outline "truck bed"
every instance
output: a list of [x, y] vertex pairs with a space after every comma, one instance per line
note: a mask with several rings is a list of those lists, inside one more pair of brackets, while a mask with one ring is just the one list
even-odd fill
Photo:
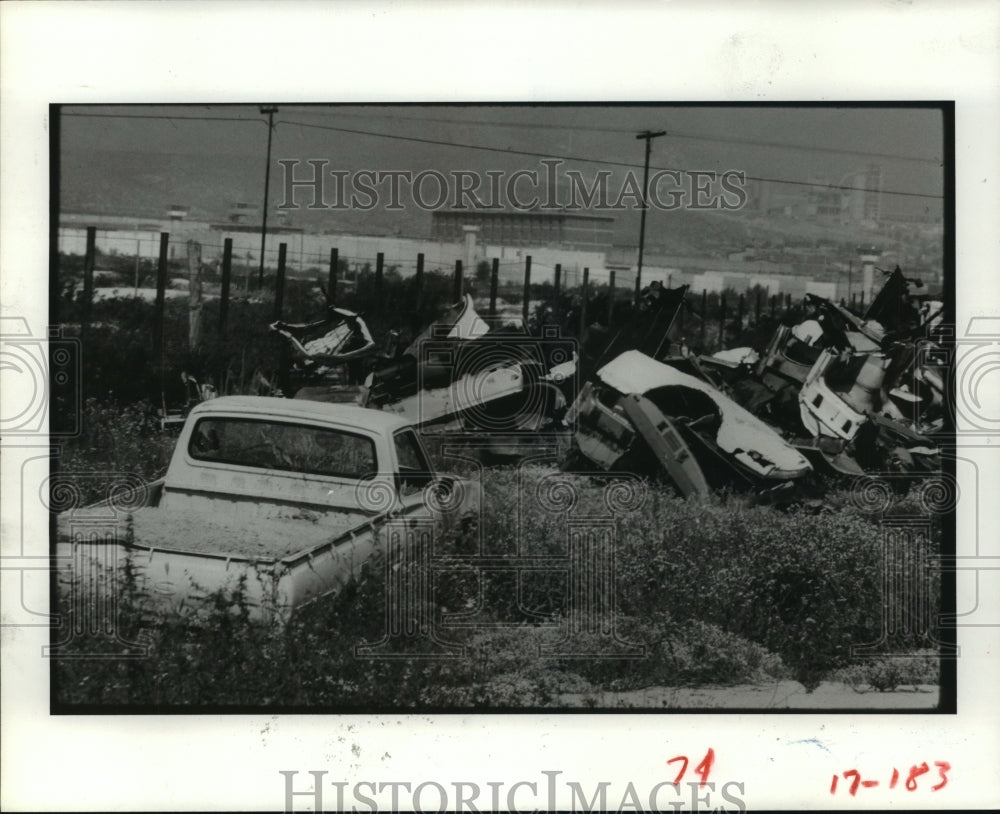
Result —
[[326, 513], [304, 509], [289, 508], [283, 516], [253, 517], [253, 507], [232, 503], [229, 513], [189, 511], [182, 513], [155, 507], [145, 507], [114, 520], [99, 522], [107, 516], [107, 508], [79, 509], [58, 518], [58, 538], [59, 542], [72, 542], [74, 527], [86, 538], [88, 525], [106, 535], [113, 525], [117, 539], [137, 546], [198, 554], [227, 556], [255, 560], [278, 560], [328, 542], [364, 520], [364, 515], [341, 512]]

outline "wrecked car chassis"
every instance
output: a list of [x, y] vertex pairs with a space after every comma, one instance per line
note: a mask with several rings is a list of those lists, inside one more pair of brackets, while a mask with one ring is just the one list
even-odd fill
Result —
[[577, 452], [590, 463], [606, 470], [623, 470], [649, 475], [663, 474], [683, 496], [705, 494], [723, 487], [752, 492], [760, 500], [776, 499], [793, 491], [793, 482], [812, 471], [809, 462], [770, 428], [711, 385], [635, 351], [625, 352], [597, 372], [597, 382], [587, 382], [567, 414], [567, 420], [574, 423]]

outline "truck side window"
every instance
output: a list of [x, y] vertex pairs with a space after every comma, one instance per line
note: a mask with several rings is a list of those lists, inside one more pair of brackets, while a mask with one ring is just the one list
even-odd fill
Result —
[[423, 449], [413, 430], [405, 429], [394, 434], [394, 442], [398, 464], [397, 487], [401, 498], [420, 491], [434, 478]]

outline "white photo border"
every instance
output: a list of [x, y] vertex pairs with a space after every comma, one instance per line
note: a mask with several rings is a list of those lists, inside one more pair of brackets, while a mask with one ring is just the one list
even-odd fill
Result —
[[[468, 5], [441, 3], [5, 3], [0, 6], [0, 165], [2, 176], [0, 270], [4, 316], [23, 316], [31, 326], [48, 324], [49, 103], [213, 102], [574, 101], [956, 101], [956, 324], [961, 332], [973, 316], [1000, 317], [1000, 153], [1000, 8], [990, 2], [845, 4], [827, 1], [800, 7], [774, 1], [760, 4], [620, 3], [612, 10], [594, 3]], [[323, 771], [333, 780], [542, 783], [544, 771], [560, 771], [588, 787], [596, 779], [648, 788], [670, 777], [665, 760], [715, 747], [717, 779], [744, 783], [742, 797], [750, 808], [822, 808], [887, 805], [891, 798], [831, 798], [829, 775], [845, 769], [947, 759], [953, 767], [949, 787], [915, 800], [901, 792], [893, 799], [926, 808], [982, 808], [1000, 798], [997, 688], [1000, 684], [997, 627], [959, 629], [958, 715], [440, 715], [50, 716], [48, 665], [39, 655], [49, 636], [45, 628], [4, 630], [2, 670], [2, 803], [5, 810], [282, 810], [286, 803], [284, 771]], [[1000, 460], [992, 450], [972, 449], [984, 485], [978, 530], [960, 505], [958, 537], [978, 533], [996, 560], [995, 508], [988, 499]], [[26, 538], [47, 539], [47, 520], [23, 517], [20, 529], [3, 524], [3, 554]], [[20, 478], [17, 446], [3, 446], [4, 508]], [[978, 611], [986, 621], [1000, 619], [996, 596], [983, 596]]]

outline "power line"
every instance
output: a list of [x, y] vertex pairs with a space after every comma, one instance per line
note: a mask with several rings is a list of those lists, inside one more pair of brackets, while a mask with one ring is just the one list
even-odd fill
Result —
[[[726, 137], [713, 134], [670, 130], [667, 138], [701, 141], [709, 141], [744, 146], [794, 150], [876, 158], [940, 165], [941, 158], [913, 156], [869, 151], [743, 138]], [[482, 126], [550, 130], [564, 130], [613, 134], [632, 134], [635, 129], [623, 128], [611, 128], [571, 124], [563, 125], [555, 124], [486, 120], [468, 121], [438, 117], [416, 116], [389, 116], [338, 111], [314, 111], [304, 107], [303, 111], [310, 115], [324, 115], [359, 119], [442, 123], [476, 127]], [[196, 116], [174, 116], [139, 114], [63, 113], [63, 116], [99, 118], [120, 118], [247, 122], [258, 120], [249, 118]]]
[[[431, 122], [476, 127], [480, 126], [551, 130], [564, 130], [613, 134], [634, 134], [635, 128], [613, 128], [571, 124], [536, 123], [513, 121], [480, 120], [470, 121], [438, 117], [418, 116], [394, 116], [336, 111], [315, 111], [299, 108], [307, 114], [378, 120]], [[942, 162], [940, 158], [913, 156], [870, 151], [754, 139], [727, 137], [706, 133], [670, 130], [667, 137], [681, 139], [718, 142], [744, 146], [799, 150], [807, 152], [820, 152], [843, 155], [853, 155], [938, 165]]]
[[[585, 163], [634, 169], [639, 169], [642, 164], [589, 157], [558, 154], [446, 141], [415, 136], [408, 136], [286, 120], [281, 120], [278, 124], [287, 124], [296, 126], [426, 144], [498, 153]], [[745, 175], [747, 180], [824, 189], [867, 192], [940, 200], [944, 195], [871, 188], [790, 180], [759, 176]], [[689, 174], [693, 171], [678, 168], [651, 166], [653, 170]]]
[[[441, 146], [539, 158], [544, 158], [634, 169], [638, 169], [642, 164], [583, 156], [575, 156], [455, 142], [411, 136], [285, 120], [279, 120], [276, 124], [287, 124], [302, 127]], [[759, 176], [746, 175], [747, 180], [813, 188], [874, 193], [940, 200], [944, 195], [810, 182]], [[267, 123], [260, 119], [247, 117], [177, 116], [142, 114], [62, 113], [63, 116], [92, 118], [124, 118], [177, 121], [217, 121]], [[711, 140], [730, 143], [790, 148], [796, 145], [677, 133], [668, 134], [680, 138]], [[836, 150], [836, 148], [814, 148], [820, 150], [937, 163], [930, 159], [909, 158], [885, 154]], [[691, 174], [690, 170], [658, 166], [650, 166], [654, 170]], [[479, 122], [474, 124], [493, 124], [486, 122]], [[415, 120], [418, 117], [402, 117]], [[632, 130], [621, 130], [628, 133]]]

